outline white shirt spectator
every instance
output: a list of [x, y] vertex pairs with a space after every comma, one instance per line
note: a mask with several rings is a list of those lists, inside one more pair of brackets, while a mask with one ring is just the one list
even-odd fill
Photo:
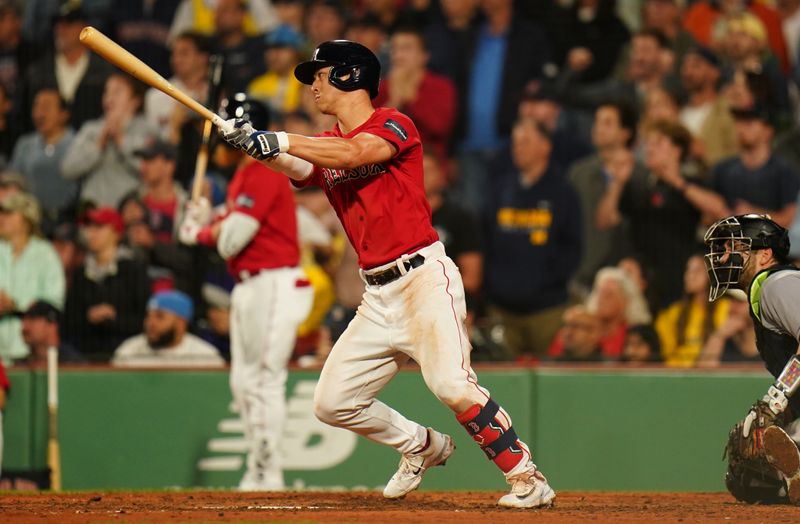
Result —
[[210, 367], [225, 367], [225, 362], [216, 349], [211, 345], [193, 334], [186, 333], [177, 345], [169, 348], [155, 349], [149, 345], [144, 334], [136, 335], [123, 342], [115, 352], [112, 358], [111, 365], [119, 367]]

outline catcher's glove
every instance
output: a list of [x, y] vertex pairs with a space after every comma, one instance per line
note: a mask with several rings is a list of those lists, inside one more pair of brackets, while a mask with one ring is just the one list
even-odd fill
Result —
[[748, 460], [763, 457], [763, 433], [766, 428], [777, 423], [778, 418], [783, 419], [780, 415], [775, 415], [766, 402], [759, 399], [751, 408], [747, 416], [730, 430], [727, 443], [723, 455], [723, 459], [728, 458], [729, 462], [733, 463], [738, 460]]

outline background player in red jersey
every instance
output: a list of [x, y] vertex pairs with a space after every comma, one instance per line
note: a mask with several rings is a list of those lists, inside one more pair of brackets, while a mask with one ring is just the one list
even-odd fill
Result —
[[[179, 233], [181, 242], [216, 247], [237, 282], [231, 297], [231, 390], [244, 424], [249, 447], [246, 471], [238, 488], [248, 491], [281, 490], [284, 485], [279, 449], [286, 415], [285, 392], [288, 362], [294, 347], [297, 328], [307, 316], [312, 305], [313, 291], [299, 263], [299, 254], [295, 205], [292, 190], [285, 177], [224, 143], [215, 159], [225, 167], [236, 164], [236, 171], [229, 185], [225, 212], [212, 221], [208, 202], [190, 203]], [[222, 112], [261, 127], [268, 126], [268, 110], [260, 103], [238, 94], [222, 103]]]
[[431, 212], [424, 195], [421, 139], [411, 119], [394, 109], [373, 108], [371, 101], [378, 93], [380, 65], [371, 51], [357, 43], [340, 40], [321, 43], [310, 60], [297, 66], [294, 76], [311, 87], [318, 109], [338, 119], [333, 129], [318, 137], [257, 130], [241, 119], [233, 122], [236, 129], [223, 138], [292, 178], [297, 186], [318, 185], [325, 191], [359, 257], [362, 277], [367, 285], [359, 312], [335, 345], [322, 370], [315, 394], [315, 413], [322, 422], [352, 430], [374, 441], [393, 447], [401, 453], [400, 466], [383, 491], [386, 498], [398, 498], [417, 488], [426, 469], [443, 464], [455, 449], [451, 437], [416, 424], [374, 397], [410, 358], [419, 363], [424, 380], [436, 397], [455, 412], [457, 418], [504, 474], [513, 489], [497, 502], [504, 507], [534, 507], [550, 505], [556, 495], [532, 461], [528, 447], [517, 437], [509, 416], [479, 384], [470, 364], [470, 348], [464, 324], [466, 313], [463, 285], [457, 267], [446, 254], [431, 224]]

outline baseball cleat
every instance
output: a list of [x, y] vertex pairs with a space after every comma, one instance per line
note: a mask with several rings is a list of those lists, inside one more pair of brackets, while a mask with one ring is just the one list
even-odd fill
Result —
[[777, 426], [770, 426], [764, 432], [763, 440], [764, 450], [767, 460], [783, 475], [786, 482], [786, 491], [790, 502], [794, 504], [800, 504], [800, 453], [796, 444], [783, 429]]
[[498, 505], [513, 508], [526, 508], [549, 507], [553, 505], [556, 494], [550, 486], [544, 476], [531, 461], [527, 461], [518, 474], [512, 470], [506, 477], [508, 483], [512, 485], [511, 492], [498, 500]]
[[444, 465], [455, 448], [454, 442], [451, 437], [428, 428], [429, 447], [420, 453], [402, 455], [398, 469], [387, 484], [383, 492], [384, 497], [392, 499], [401, 498], [418, 487], [425, 472], [430, 468], [435, 466]]

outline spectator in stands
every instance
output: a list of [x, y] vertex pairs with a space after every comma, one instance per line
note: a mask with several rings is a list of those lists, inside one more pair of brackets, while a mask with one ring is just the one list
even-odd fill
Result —
[[215, 347], [187, 331], [193, 317], [194, 306], [188, 295], [178, 291], [163, 291], [153, 295], [148, 301], [143, 333], [125, 340], [115, 351], [111, 361], [112, 366], [123, 367], [222, 367], [225, 363]]
[[569, 172], [569, 180], [580, 198], [584, 244], [583, 257], [574, 278], [572, 287], [576, 296], [583, 300], [591, 287], [596, 273], [601, 268], [615, 263], [622, 252], [624, 241], [623, 224], [607, 228], [598, 228], [597, 215], [598, 206], [606, 192], [610, 191], [612, 181], [620, 179], [627, 180], [635, 171], [638, 178], [644, 176], [644, 166], [635, 160], [632, 149], [636, 136], [637, 117], [632, 105], [620, 102], [601, 105], [596, 111], [592, 133], [592, 141], [598, 153], [575, 164]]
[[447, 182], [441, 158], [426, 149], [423, 158], [424, 184], [427, 199], [432, 211], [432, 223], [438, 234], [440, 240], [444, 245], [448, 254], [456, 264], [460, 272], [466, 297], [468, 314], [468, 325], [472, 323], [480, 294], [483, 275], [483, 265], [482, 242], [478, 218], [455, 201], [446, 197]]
[[174, 179], [176, 164], [176, 150], [174, 146], [167, 142], [154, 138], [134, 154], [140, 158], [140, 172], [142, 184], [135, 193], [145, 206], [150, 229], [153, 233], [155, 242], [166, 244], [172, 242], [175, 237], [188, 196], [185, 190]]
[[74, 206], [78, 191], [77, 185], [74, 181], [65, 179], [62, 173], [61, 164], [74, 139], [75, 134], [72, 128], [68, 127], [69, 111], [64, 100], [55, 88], [45, 88], [35, 95], [32, 111], [32, 120], [37, 131], [21, 136], [15, 147], [10, 167], [25, 176], [28, 189], [38, 200], [41, 205], [46, 227], [54, 225], [60, 215]]
[[750, 304], [745, 293], [732, 290], [725, 294], [729, 304], [728, 313], [724, 320], [707, 338], [697, 363], [698, 367], [716, 367], [725, 362], [761, 362], [761, 358], [757, 349], [752, 317], [750, 315]]
[[412, 118], [419, 131], [423, 143], [441, 158], [445, 158], [448, 152], [457, 110], [456, 89], [450, 79], [427, 70], [428, 55], [423, 35], [415, 29], [408, 27], [401, 27], [390, 37], [391, 64], [388, 74], [380, 84], [378, 97], [374, 100], [376, 106], [394, 107]]
[[724, 198], [727, 208], [722, 209], [713, 219], [719, 219], [732, 214], [759, 213], [769, 213], [777, 223], [787, 227], [792, 223], [796, 215], [798, 194], [800, 190], [800, 176], [793, 166], [772, 152], [771, 141], [775, 132], [769, 114], [764, 106], [759, 103], [749, 108], [733, 110], [737, 140], [739, 145], [739, 155], [724, 161], [715, 166], [712, 173], [712, 187]]
[[681, 64], [687, 51], [696, 45], [696, 40], [682, 26], [682, 0], [644, 0], [642, 7], [642, 28], [658, 31], [666, 37], [670, 44], [675, 56], [676, 63]]
[[449, 77], [456, 86], [462, 86], [468, 81], [469, 59], [463, 51], [474, 45], [474, 40], [479, 29], [478, 12], [479, 0], [440, 0], [441, 17], [433, 17], [424, 30], [425, 37], [430, 56], [428, 66], [432, 71]]
[[98, 208], [87, 212], [82, 220], [82, 232], [86, 240], [87, 253], [85, 263], [76, 271], [72, 286], [68, 292], [65, 313], [65, 331], [67, 340], [91, 360], [107, 362], [116, 347], [125, 339], [137, 333], [141, 328], [150, 287], [144, 264], [133, 257], [131, 251], [119, 243], [123, 233], [122, 218], [113, 208]]
[[537, 25], [533, 25], [521, 17], [515, 16], [513, 0], [482, 0], [481, 7], [485, 20], [470, 45], [461, 51], [469, 57], [469, 71], [464, 82], [457, 85], [461, 108], [457, 134], [461, 137], [459, 164], [460, 185], [464, 204], [475, 212], [481, 212], [487, 185], [492, 184], [490, 180], [491, 166], [508, 142], [512, 126], [517, 116], [518, 101], [527, 83], [542, 78], [544, 66], [550, 61], [550, 51], [545, 32]]
[[580, 82], [593, 82], [603, 80], [609, 77], [617, 61], [621, 51], [630, 38], [629, 30], [615, 12], [615, 2], [599, 0], [577, 0], [567, 7], [557, 6], [548, 24], [550, 39], [554, 44], [553, 57], [557, 65], [568, 64], [572, 70], [580, 73]]
[[557, 336], [560, 341], [561, 353], [553, 358], [557, 361], [566, 362], [599, 362], [605, 360], [600, 344], [602, 329], [599, 318], [590, 312], [582, 305], [575, 305], [565, 310], [562, 319], [562, 324]]
[[305, 28], [309, 46], [314, 48], [324, 41], [333, 40], [341, 38], [344, 33], [346, 24], [345, 15], [341, 2], [334, 0], [313, 0], [308, 5], [306, 12]]
[[622, 355], [626, 334], [629, 327], [642, 324], [646, 325], [651, 323], [651, 315], [646, 302], [638, 286], [630, 279], [625, 271], [615, 267], [608, 267], [602, 269], [597, 273], [592, 291], [586, 301], [587, 310], [598, 318], [602, 327], [601, 331], [600, 344], [604, 357], [608, 359], [619, 359]]
[[80, 199], [101, 206], [116, 207], [123, 196], [138, 187], [139, 160], [134, 154], [157, 132], [149, 126], [141, 112], [144, 90], [140, 83], [127, 74], [118, 73], [109, 76], [102, 98], [103, 117], [85, 123], [78, 132], [62, 163], [64, 177], [70, 180], [82, 180]]
[[168, 48], [168, 41], [169, 31], [180, 0], [151, 0], [147, 1], [111, 0], [109, 31], [114, 40], [165, 78], [170, 76], [170, 52]]
[[10, 170], [5, 170], [0, 172], [0, 203], [7, 197], [13, 194], [24, 192], [26, 188], [25, 178], [17, 172]]
[[727, 101], [719, 95], [719, 86], [721, 71], [721, 65], [716, 54], [708, 48], [694, 47], [687, 52], [681, 65], [680, 72], [683, 86], [689, 98], [680, 111], [680, 121], [694, 136], [693, 155], [710, 166], [736, 153], [736, 146], [734, 126]]
[[22, 339], [30, 351], [24, 363], [33, 366], [38, 364], [46, 365], [48, 348], [56, 348], [58, 352], [58, 362], [62, 364], [75, 364], [87, 362], [83, 356], [72, 346], [61, 341], [60, 332], [60, 325], [62, 316], [60, 310], [50, 303], [43, 300], [39, 300], [31, 304], [21, 315], [21, 331]]
[[400, 28], [413, 22], [413, 19], [403, 15], [400, 11], [400, 3], [393, 0], [367, 0], [364, 4], [365, 13], [378, 19], [388, 34], [393, 34]]
[[580, 73], [572, 70], [568, 64], [560, 74], [558, 84], [562, 103], [592, 111], [602, 103], [609, 100], [635, 100], [637, 110], [642, 108], [645, 99], [652, 90], [663, 87], [673, 69], [674, 57], [668, 41], [661, 33], [651, 30], [642, 30], [632, 36], [630, 56], [627, 67], [621, 78], [615, 78], [589, 84], [578, 84]]
[[[172, 45], [171, 61], [173, 76], [168, 80], [178, 89], [204, 104], [208, 97], [208, 79], [209, 59], [211, 48], [208, 38], [198, 33], [187, 32], [178, 35]], [[174, 143], [178, 142], [181, 136], [181, 128], [192, 115], [188, 109], [160, 90], [149, 88], [145, 94], [144, 101], [144, 112], [148, 122], [152, 128], [160, 133], [161, 137]]]
[[46, 53], [30, 67], [26, 74], [23, 107], [25, 114], [30, 114], [34, 95], [46, 87], [57, 87], [60, 94], [70, 107], [70, 126], [77, 130], [88, 120], [98, 118], [102, 112], [101, 101], [107, 78], [112, 71], [110, 64], [99, 56], [89, 51], [79, 40], [80, 33], [87, 21], [78, 2], [68, 2], [63, 4], [56, 18], [53, 34], [54, 40], [54, 51]]
[[561, 170], [550, 162], [551, 145], [549, 136], [543, 125], [532, 119], [521, 119], [515, 124], [512, 135], [512, 152], [513, 166], [498, 175], [490, 187], [484, 216], [486, 236], [484, 288], [490, 315], [496, 323], [504, 326], [507, 347], [513, 356], [525, 354], [536, 356], [544, 355], [559, 325], [562, 314], [567, 305], [567, 284], [580, 260], [582, 241], [580, 201]]
[[15, 0], [1, 0], [0, 5], [0, 84], [8, 90], [8, 97], [14, 100], [16, 87], [20, 84], [27, 67], [36, 54], [37, 48], [32, 42], [23, 40], [21, 32], [22, 22], [21, 4]]
[[714, 43], [726, 63], [726, 71], [723, 77], [730, 78], [738, 72], [755, 73], [760, 76], [761, 84], [757, 97], [766, 102], [776, 118], [776, 123], [782, 127], [790, 117], [790, 106], [787, 81], [776, 58], [767, 52], [766, 30], [757, 17], [746, 13], [737, 15], [722, 19]]
[[15, 314], [26, 309], [32, 302], [42, 299], [59, 306], [64, 304], [65, 284], [64, 275], [57, 255], [50, 243], [40, 237], [41, 211], [34, 197], [26, 193], [17, 193], [4, 198], [0, 203], [0, 360], [7, 362], [25, 357], [29, 352], [20, 335], [20, 322]]
[[689, 152], [692, 140], [690, 132], [679, 124], [665, 121], [655, 121], [645, 133], [645, 163], [647, 170], [644, 176], [619, 177], [611, 180], [607, 191], [598, 206], [597, 223], [600, 230], [619, 225], [624, 217], [629, 220], [631, 244], [635, 252], [641, 255], [646, 265], [652, 269], [654, 276], [653, 286], [658, 305], [665, 306], [680, 297], [684, 270], [686, 261], [694, 251], [696, 230], [702, 213], [715, 214], [725, 206], [721, 196], [703, 187], [698, 181], [687, 178]]
[[300, 104], [303, 86], [294, 76], [294, 68], [300, 61], [302, 49], [305, 44], [302, 35], [294, 29], [288, 26], [282, 25], [267, 34], [264, 40], [266, 47], [264, 54], [264, 60], [267, 72], [253, 79], [249, 84], [248, 91], [251, 96], [267, 104], [270, 109], [281, 114], [291, 113], [297, 110]]
[[3, 415], [6, 405], [7, 398], [10, 387], [10, 382], [8, 379], [2, 360], [0, 360], [0, 473], [2, 473], [3, 442]]
[[722, 326], [728, 316], [729, 302], [724, 298], [711, 303], [708, 299], [709, 281], [703, 255], [695, 254], [688, 259], [684, 275], [683, 297], [658, 314], [655, 324], [661, 343], [662, 358], [668, 366], [679, 367], [692, 367], [698, 364], [702, 349], [711, 334]]
[[800, 0], [781, 0], [776, 3], [776, 7], [780, 16], [784, 39], [788, 55], [791, 74], [797, 80], [798, 66], [800, 63]]
[[716, 33], [727, 18], [740, 16], [744, 14], [757, 17], [763, 25], [765, 35], [764, 40], [768, 42], [772, 51], [779, 60], [784, 70], [788, 70], [788, 54], [782, 32], [780, 17], [776, 11], [761, 1], [743, 0], [699, 0], [692, 3], [685, 13], [683, 22], [684, 26], [700, 44], [707, 46], [711, 46]]
[[589, 131], [591, 125], [584, 111], [576, 111], [562, 105], [554, 89], [547, 85], [537, 82], [532, 82], [525, 90], [518, 107], [518, 117], [523, 118], [532, 118], [542, 123], [550, 134], [553, 147], [551, 159], [565, 170], [569, 170], [574, 163], [592, 154], [593, 150], [590, 142]]
[[[195, 32], [209, 36], [213, 35], [218, 28], [218, 22], [215, 17], [216, 11], [220, 4], [219, 0], [181, 0], [172, 22], [169, 34], [169, 42], [174, 41], [177, 36], [187, 31]], [[245, 12], [243, 24], [246, 36], [256, 36], [273, 29], [278, 25], [277, 13], [269, 0], [238, 0]]]
[[6, 87], [0, 82], [0, 169], [4, 169], [10, 163], [14, 146], [20, 133], [20, 129], [18, 124], [12, 113], [13, 104]]
[[224, 59], [224, 64], [222, 84], [226, 93], [244, 92], [251, 80], [264, 72], [263, 49], [263, 36], [248, 36], [245, 27], [245, 20], [247, 13], [247, 4], [242, 0], [216, 0], [216, 7], [214, 13], [215, 26], [216, 30], [214, 36], [216, 52], [221, 53]]
[[636, 366], [651, 363], [660, 362], [660, 344], [658, 336], [653, 327], [648, 324], [643, 324], [629, 327], [626, 335], [622, 358], [622, 362], [630, 366]]
[[198, 335], [204, 340], [215, 347], [219, 353], [226, 361], [230, 361], [230, 315], [231, 301], [230, 294], [235, 283], [224, 268], [221, 272], [215, 275], [216, 278], [210, 278], [202, 284], [202, 297], [205, 303], [205, 317], [198, 319]]
[[303, 24], [305, 16], [305, 0], [271, 0], [278, 19], [278, 25], [286, 25], [292, 28], [301, 34], [303, 30]]

